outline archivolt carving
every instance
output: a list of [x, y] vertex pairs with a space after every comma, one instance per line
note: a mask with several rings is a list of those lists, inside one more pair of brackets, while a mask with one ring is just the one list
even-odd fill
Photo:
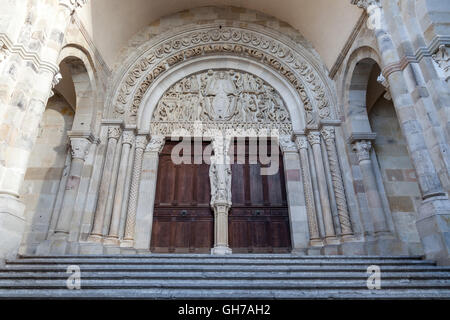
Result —
[[230, 129], [256, 129], [260, 127], [265, 128], [269, 125], [275, 128], [279, 128], [283, 131], [291, 132], [291, 123], [289, 114], [281, 97], [272, 87], [259, 78], [248, 73], [231, 70], [208, 70], [208, 71], [186, 77], [175, 84], [165, 93], [159, 102], [153, 114], [152, 121], [154, 134], [167, 134], [170, 129], [182, 128], [190, 131], [194, 130], [193, 125], [200, 123], [206, 125], [205, 129], [209, 129], [208, 123], [214, 123], [214, 128], [218, 124]]
[[[323, 85], [316, 71], [299, 55], [288, 47], [268, 36], [252, 31], [236, 28], [226, 28], [210, 27], [200, 31], [191, 32], [180, 35], [162, 43], [154, 49], [149, 50], [147, 55], [135, 63], [121, 84], [114, 102], [114, 111], [112, 116], [116, 118], [126, 116], [132, 121], [136, 117], [138, 109], [147, 90], [156, 78], [173, 66], [181, 62], [197, 56], [218, 53], [239, 55], [257, 60], [274, 69], [285, 77], [293, 86], [300, 96], [305, 108], [307, 125], [316, 124], [317, 120], [316, 112], [321, 119], [330, 119], [329, 102]], [[313, 101], [308, 98], [313, 96]]]

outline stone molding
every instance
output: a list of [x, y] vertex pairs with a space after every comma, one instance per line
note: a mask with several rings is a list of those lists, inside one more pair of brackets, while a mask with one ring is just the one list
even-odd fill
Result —
[[135, 63], [127, 68], [127, 72], [121, 76], [119, 85], [113, 86], [114, 91], [119, 92], [113, 97], [108, 97], [113, 101], [107, 101], [108, 105], [113, 105], [110, 116], [117, 118], [123, 118], [128, 122], [134, 122], [143, 98], [151, 84], [163, 73], [179, 63], [199, 56], [219, 53], [237, 55], [256, 60], [277, 71], [296, 89], [304, 105], [308, 124], [316, 123], [319, 118], [326, 119], [333, 117], [331, 107], [331, 91], [324, 79], [323, 72], [311, 58], [306, 57], [305, 50], [296, 45], [290, 46], [267, 34], [267, 30], [253, 30], [236, 27], [226, 27], [219, 28], [219, 25], [197, 26], [197, 30], [182, 32], [172, 36], [166, 35], [170, 39], [154, 45], [140, 53], [139, 57], [135, 57]]

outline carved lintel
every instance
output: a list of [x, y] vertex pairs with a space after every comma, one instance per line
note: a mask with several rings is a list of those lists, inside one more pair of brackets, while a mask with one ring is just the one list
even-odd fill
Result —
[[442, 79], [444, 79], [444, 81], [449, 82], [450, 78], [450, 48], [444, 45], [440, 45], [438, 50], [432, 57], [434, 61], [438, 67], [438, 70]]

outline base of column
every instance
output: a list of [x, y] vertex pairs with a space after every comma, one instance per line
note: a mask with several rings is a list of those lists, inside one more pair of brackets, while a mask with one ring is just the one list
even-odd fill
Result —
[[106, 246], [119, 246], [120, 244], [120, 242], [119, 238], [115, 237], [106, 237], [105, 239], [104, 237], [103, 244]]
[[211, 249], [211, 254], [214, 255], [228, 255], [232, 254], [232, 250], [228, 247], [224, 246], [217, 246]]
[[339, 245], [341, 243], [339, 239], [335, 237], [327, 237], [326, 239], [325, 237], [324, 244], [327, 245]]
[[126, 239], [121, 241], [120, 246], [122, 248], [133, 248], [134, 246], [134, 240], [128, 239]]
[[103, 242], [103, 236], [94, 234], [90, 234], [92, 235], [89, 235], [87, 240], [88, 242], [101, 243]]
[[24, 216], [25, 206], [17, 197], [6, 194], [0, 194], [0, 259], [7, 259], [16, 258], [25, 230], [26, 221]]
[[450, 265], [450, 202], [447, 197], [436, 197], [424, 200], [419, 210], [419, 217], [416, 222], [416, 226], [421, 239], [425, 254], [427, 259], [435, 260], [440, 265]]

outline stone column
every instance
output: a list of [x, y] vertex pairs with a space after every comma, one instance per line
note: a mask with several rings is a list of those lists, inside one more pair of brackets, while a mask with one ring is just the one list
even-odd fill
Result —
[[119, 245], [120, 220], [122, 212], [122, 203], [126, 194], [125, 195], [126, 176], [128, 165], [131, 147], [134, 142], [135, 135], [132, 130], [127, 130], [123, 132], [122, 145], [122, 149], [121, 156], [119, 164], [119, 170], [117, 179], [115, 195], [113, 205], [113, 209], [109, 231], [109, 233], [106, 239], [104, 239], [104, 244], [115, 245]]
[[69, 173], [62, 202], [61, 211], [59, 215], [55, 230], [55, 237], [67, 237], [70, 230], [70, 225], [74, 206], [77, 198], [78, 190], [86, 157], [93, 139], [90, 135], [86, 135], [85, 137], [69, 132], [72, 159]]
[[134, 242], [134, 248], [148, 250], [150, 249], [153, 221], [153, 215], [158, 173], [159, 157], [160, 152], [162, 151], [165, 143], [165, 136], [151, 136], [151, 139], [146, 148], [143, 157], [142, 164], [141, 177], [139, 183], [136, 216], [136, 222], [135, 227], [130, 230], [129, 234], [133, 234]]
[[232, 252], [228, 244], [228, 213], [231, 206], [231, 169], [230, 158], [228, 155], [230, 140], [220, 135], [213, 139], [212, 144], [214, 154], [211, 158], [210, 170], [209, 173], [211, 185], [211, 206], [214, 210], [215, 222], [214, 248], [211, 250], [211, 254], [224, 255], [233, 253]]
[[148, 135], [138, 135], [136, 138], [132, 177], [130, 188], [128, 205], [125, 228], [124, 238], [121, 244], [121, 247], [134, 247], [134, 238], [136, 219], [136, 213], [140, 180], [141, 176], [143, 154], [148, 142]]
[[330, 126], [324, 126], [321, 131], [325, 144], [327, 150], [329, 166], [330, 167], [331, 175], [336, 201], [338, 213], [339, 220], [343, 237], [346, 238], [353, 235], [353, 233], [347, 205], [347, 201], [345, 193], [341, 171], [339, 164], [339, 158], [336, 147], [335, 140], [335, 131], [334, 127]]
[[327, 179], [326, 177], [321, 146], [321, 139], [320, 132], [318, 131], [309, 130], [307, 134], [307, 138], [312, 147], [316, 168], [321, 207], [322, 211], [323, 218], [325, 230], [325, 240], [326, 244], [338, 244], [334, 228], [333, 220], [329, 198], [327, 183]]
[[403, 135], [407, 141], [409, 153], [416, 173], [423, 201], [419, 211], [419, 217], [416, 223], [427, 258], [434, 259], [443, 264], [450, 264], [450, 239], [448, 235], [450, 231], [450, 203], [439, 178], [429, 150], [425, 141], [426, 134], [415, 108], [415, 99], [410, 92], [408, 81], [416, 83], [416, 79], [409, 75], [403, 73], [402, 64], [385, 20], [384, 13], [380, 0], [351, 0], [351, 3], [367, 11], [369, 18], [369, 28], [374, 31], [381, 57], [384, 77], [388, 80], [390, 90]]
[[323, 243], [320, 237], [317, 220], [312, 183], [310, 169], [308, 154], [308, 144], [307, 137], [303, 134], [294, 134], [295, 142], [300, 155], [301, 168], [303, 180], [303, 185], [305, 197], [306, 207], [308, 219], [308, 225], [310, 237], [310, 242], [311, 246], [323, 246]]
[[88, 238], [88, 241], [101, 242], [103, 235], [103, 228], [106, 211], [109, 190], [113, 168], [114, 160], [115, 156], [115, 152], [118, 140], [121, 135], [121, 130], [120, 125], [117, 125], [108, 127], [108, 138], [107, 149], [105, 157], [105, 162], [102, 175], [101, 182], [97, 204], [97, 208], [95, 213], [94, 220], [93, 228], [91, 234]]
[[362, 175], [365, 192], [366, 192], [369, 209], [372, 217], [375, 235], [378, 237], [387, 235], [391, 235], [386, 220], [380, 195], [377, 186], [375, 174], [373, 170], [373, 165], [370, 156], [372, 145], [371, 141], [367, 140], [358, 140], [353, 143], [353, 150], [357, 153], [358, 160]]

